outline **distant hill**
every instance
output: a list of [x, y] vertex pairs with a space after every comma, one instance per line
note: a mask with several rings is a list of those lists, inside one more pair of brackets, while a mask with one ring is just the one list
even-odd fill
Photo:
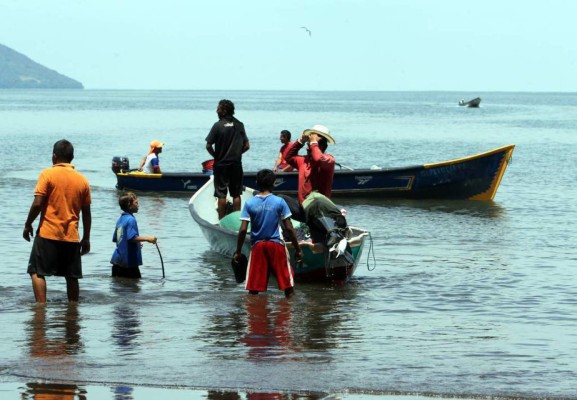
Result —
[[82, 83], [58, 73], [35, 62], [24, 55], [17, 52], [1, 44], [0, 45], [0, 89], [10, 89], [15, 88], [32, 89], [36, 88], [57, 89], [83, 89]]

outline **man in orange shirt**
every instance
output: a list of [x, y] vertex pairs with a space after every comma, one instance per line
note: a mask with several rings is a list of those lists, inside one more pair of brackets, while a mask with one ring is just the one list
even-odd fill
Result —
[[[41, 171], [34, 193], [34, 198], [23, 231], [23, 238], [29, 242], [33, 234], [33, 223], [37, 216], [41, 215], [39, 226], [33, 243], [27, 272], [30, 274], [36, 302], [45, 304], [47, 287], [45, 277], [54, 275], [66, 277], [68, 301], [77, 302], [79, 298], [79, 286], [78, 279], [82, 277], [81, 255], [88, 253], [90, 249], [91, 210], [91, 195], [88, 181], [83, 175], [76, 171], [71, 163], [74, 157], [74, 147], [68, 140], [60, 140], [54, 144], [52, 159], [53, 166]], [[82, 216], [83, 234], [81, 241], [78, 230], [80, 216]]]

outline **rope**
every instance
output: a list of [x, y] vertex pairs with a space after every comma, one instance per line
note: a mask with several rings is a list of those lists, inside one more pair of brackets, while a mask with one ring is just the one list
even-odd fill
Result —
[[[370, 241], [369, 250], [367, 256], [367, 263], [366, 263], [368, 272], [369, 271], [373, 271], [376, 267], [376, 260], [375, 253], [373, 245], [373, 240], [370, 232], [368, 232], [369, 239]], [[372, 252], [373, 258], [373, 267], [371, 268], [369, 263], [369, 259]]]
[[157, 243], [155, 243], [160, 259], [162, 268], [162, 274], [163, 280], [165, 277], [165, 273], [163, 259], [159, 248]]

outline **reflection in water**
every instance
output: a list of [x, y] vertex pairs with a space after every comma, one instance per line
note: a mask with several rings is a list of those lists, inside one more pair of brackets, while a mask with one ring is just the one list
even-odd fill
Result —
[[114, 306], [114, 316], [112, 336], [114, 343], [118, 345], [123, 350], [132, 350], [136, 348], [138, 343], [137, 339], [139, 338], [142, 333], [140, 326], [139, 314], [133, 305], [125, 303], [120, 303]]
[[[30, 356], [34, 358], [65, 357], [67, 363], [73, 359], [68, 356], [77, 355], [83, 348], [80, 333], [78, 303], [67, 303], [54, 309], [45, 304], [35, 304], [32, 317], [29, 323], [29, 346]], [[48, 383], [29, 383], [20, 397], [25, 398], [53, 400], [64, 399], [86, 399], [86, 390], [75, 385]]]
[[49, 383], [27, 383], [27, 386], [21, 394], [21, 399], [50, 400], [65, 400], [69, 399], [80, 400], [88, 399], [86, 395], [87, 391], [83, 388], [76, 385]]
[[74, 355], [78, 354], [82, 350], [83, 346], [80, 335], [79, 312], [77, 303], [70, 303], [65, 305], [64, 314], [60, 314], [61, 308], [53, 311], [57, 314], [47, 319], [48, 307], [46, 304], [35, 304], [32, 318], [29, 323], [30, 327], [29, 332], [29, 349], [31, 357], [48, 357]]
[[232, 286], [236, 285], [233, 271], [230, 262], [231, 258], [225, 256], [211, 250], [208, 250], [201, 254], [201, 264], [205, 271], [207, 278], [206, 282], [203, 282], [213, 291], [230, 291]]
[[[134, 301], [141, 289], [141, 281], [137, 279], [119, 278], [111, 278], [111, 292], [115, 293], [118, 297], [113, 310], [113, 328], [111, 334], [113, 343], [117, 345], [120, 351], [120, 355], [125, 356], [135, 354], [139, 343], [138, 340], [142, 334], [140, 316], [137, 305]], [[124, 385], [110, 387], [115, 400], [129, 400], [133, 399], [133, 387]]]
[[141, 289], [141, 284], [140, 280], [128, 278], [115, 277], [111, 279], [111, 291], [121, 297], [139, 293]]
[[354, 311], [358, 306], [357, 302], [358, 292], [362, 287], [355, 288], [351, 282], [344, 287], [319, 287], [314, 285], [306, 286], [301, 286], [301, 300], [298, 306], [299, 312], [293, 326], [293, 340], [302, 349], [310, 350], [308, 358], [313, 358], [323, 362], [333, 362], [333, 356], [332, 349], [344, 349], [350, 344], [354, 344], [356, 339], [358, 319]]
[[[48, 383], [37, 383], [27, 383], [25, 387], [19, 389], [21, 399], [48, 400], [88, 400], [87, 392], [92, 391], [92, 398], [99, 399], [102, 392], [95, 386], [79, 386], [72, 384]], [[259, 392], [247, 391], [215, 390], [202, 391], [198, 390], [184, 392], [190, 394], [189, 398], [193, 399], [222, 400], [317, 400], [329, 398], [327, 393], [280, 393], [276, 391]], [[138, 387], [138, 397], [131, 386], [114, 386], [109, 388], [113, 397], [106, 396], [105, 399], [112, 398], [116, 400], [132, 400], [137, 398], [156, 399], [169, 399], [177, 395], [178, 398], [185, 398], [181, 389]]]
[[112, 391], [114, 395], [114, 399], [117, 400], [130, 400], [134, 399], [133, 394], [133, 388], [129, 386], [116, 386], [111, 388]]
[[327, 394], [310, 394], [312, 393], [304, 394], [287, 393], [269, 392], [246, 392], [244, 398], [240, 392], [222, 391], [207, 391], [207, 400], [239, 400], [243, 399], [250, 400], [317, 400], [322, 398], [326, 398]]
[[295, 353], [299, 351], [293, 345], [291, 339], [291, 325], [293, 305], [288, 299], [269, 300], [269, 296], [259, 295], [256, 296], [248, 295], [245, 305], [247, 323], [246, 328], [246, 332], [240, 339], [241, 343], [248, 347], [247, 358], [250, 360], [258, 360], [285, 355], [291, 352]]
[[115, 344], [119, 346], [120, 350], [125, 353], [132, 353], [138, 344], [138, 340], [142, 333], [140, 326], [140, 317], [137, 306], [134, 302], [134, 294], [140, 293], [140, 281], [133, 279], [114, 278], [111, 282], [112, 290], [120, 297], [115, 304], [113, 312], [113, 328], [111, 336]]
[[237, 392], [227, 391], [208, 391], [207, 394], [207, 399], [210, 400], [240, 400], [242, 399], [241, 395]]
[[273, 294], [241, 295], [230, 303], [221, 302], [225, 312], [215, 313], [209, 317], [210, 323], [199, 331], [198, 339], [210, 342], [206, 349], [215, 358], [224, 360], [229, 359], [238, 360], [238, 351], [229, 349], [241, 346], [246, 352], [246, 359], [250, 362], [267, 361], [292, 362], [309, 361], [330, 362], [334, 359], [333, 349], [347, 348], [347, 343], [352, 343], [356, 341], [358, 319], [356, 314], [351, 312], [358, 304], [358, 294], [362, 287], [349, 284], [345, 289], [321, 285], [299, 285], [295, 296], [289, 300], [283, 297], [278, 297]]

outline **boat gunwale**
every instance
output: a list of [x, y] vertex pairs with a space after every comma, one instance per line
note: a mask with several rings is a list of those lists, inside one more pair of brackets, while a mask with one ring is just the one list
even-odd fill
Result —
[[494, 154], [507, 152], [511, 151], [515, 148], [516, 144], [510, 144], [501, 147], [484, 152], [460, 158], [444, 161], [435, 163], [423, 164], [424, 168], [428, 169], [463, 163], [477, 159], [484, 158]]
[[[346, 176], [362, 174], [384, 174], [389, 172], [402, 171], [416, 171], [424, 169], [428, 169], [467, 162], [472, 160], [486, 157], [495, 154], [508, 151], [515, 148], [516, 144], [511, 144], [472, 155], [449, 160], [431, 163], [412, 165], [401, 167], [396, 167], [380, 168], [376, 169], [368, 168], [355, 169], [351, 170], [347, 169], [336, 169], [334, 174]], [[128, 172], [121, 172], [115, 173], [116, 176], [123, 177], [127, 177], [157, 179], [162, 178], [207, 177], [212, 176], [202, 172], [169, 172], [158, 174], [150, 174], [139, 171], [130, 171]], [[281, 176], [286, 175], [290, 176], [297, 175], [299, 172], [285, 172], [276, 176]], [[257, 171], [245, 171], [244, 176], [256, 176]]]

